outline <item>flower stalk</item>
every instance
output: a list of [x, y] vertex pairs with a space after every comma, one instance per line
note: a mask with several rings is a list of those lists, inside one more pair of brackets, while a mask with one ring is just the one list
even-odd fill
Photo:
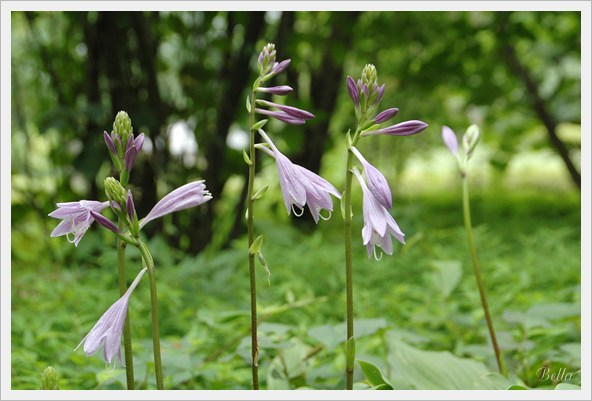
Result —
[[[126, 316], [123, 333], [124, 351], [126, 375], [127, 389], [132, 391], [135, 387], [133, 363], [133, 357], [132, 342], [130, 320], [128, 313]], [[118, 275], [118, 280], [120, 292], [120, 296], [123, 296], [127, 290], [126, 284], [125, 261], [125, 255], [126, 243], [122, 240], [118, 238], [117, 243]], [[121, 232], [125, 227], [124, 222], [119, 219], [119, 228]]]

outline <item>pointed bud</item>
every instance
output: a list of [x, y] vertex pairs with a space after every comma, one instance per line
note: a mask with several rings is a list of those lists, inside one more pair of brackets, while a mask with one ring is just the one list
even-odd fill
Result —
[[362, 132], [361, 136], [379, 135], [383, 134], [386, 135], [391, 135], [404, 136], [416, 134], [424, 130], [428, 125], [422, 121], [414, 120], [410, 120], [395, 125], [380, 129], [376, 130], [373, 129], [374, 127], [367, 131]]
[[145, 137], [144, 133], [140, 133], [135, 139], [134, 141], [134, 145], [136, 148], [138, 153], [141, 152], [143, 145]]
[[121, 205], [125, 204], [126, 200], [127, 194], [125, 190], [118, 180], [112, 177], [107, 177], [104, 182], [106, 197], [111, 201], [117, 202], [120, 206]]
[[125, 154], [125, 168], [128, 172], [132, 169], [134, 164], [137, 157], [138, 152], [132, 141], [132, 146], [130, 146], [127, 150]]
[[449, 127], [445, 126], [443, 126], [442, 131], [442, 137], [445, 144], [448, 148], [454, 157], [457, 155], [458, 143], [455, 133]]
[[105, 131], [104, 132], [104, 139], [107, 146], [112, 155], [117, 155], [117, 150], [114, 142], [110, 135]]
[[463, 147], [467, 155], [467, 158], [470, 158], [479, 140], [480, 136], [479, 128], [476, 124], [472, 124], [467, 130], [463, 138]]
[[134, 221], [135, 211], [135, 207], [131, 190], [128, 190], [127, 198], [126, 203], [126, 210], [130, 221]]
[[41, 386], [41, 390], [59, 390], [59, 379], [57, 373], [53, 367], [49, 366], [45, 368], [42, 374]]
[[121, 232], [117, 226], [110, 220], [106, 217], [101, 214], [94, 211], [90, 211], [90, 215], [101, 225], [106, 228], [114, 232], [114, 233], [121, 234]]
[[133, 130], [132, 125], [131, 119], [125, 111], [120, 111], [116, 116], [113, 125], [113, 130], [114, 134], [119, 135], [123, 143], [126, 143]]
[[276, 95], [282, 96], [286, 95], [294, 90], [289, 86], [285, 85], [281, 86], [267, 87], [259, 87], [255, 90], [258, 92], [265, 93], [270, 93]]
[[349, 94], [353, 101], [355, 106], [359, 106], [359, 99], [358, 88], [354, 80], [351, 76], [347, 76], [346, 81], [347, 89]]
[[400, 110], [397, 108], [390, 108], [383, 111], [376, 116], [374, 120], [375, 123], [379, 124], [387, 121], [394, 117], [398, 112]]

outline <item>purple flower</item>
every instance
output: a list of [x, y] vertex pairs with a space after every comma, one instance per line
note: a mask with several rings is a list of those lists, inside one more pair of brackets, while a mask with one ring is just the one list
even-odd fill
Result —
[[121, 353], [121, 341], [122, 333], [127, 313], [129, 297], [138, 284], [143, 275], [147, 271], [144, 267], [140, 272], [130, 286], [124, 295], [109, 308], [102, 316], [74, 350], [75, 351], [84, 343], [84, 351], [87, 357], [91, 356], [103, 346], [103, 357], [106, 363], [111, 363], [116, 355], [122, 366], [125, 366]]
[[400, 110], [397, 108], [390, 108], [385, 110], [380, 113], [374, 118], [374, 123], [379, 124], [387, 121], [394, 117], [398, 112]]
[[292, 92], [293, 89], [289, 86], [285, 85], [280, 85], [282, 86], [264, 87], [259, 87], [257, 88], [257, 92], [268, 93], [281, 96], [286, 95], [291, 92]]
[[281, 121], [288, 122], [291, 120], [296, 121], [300, 121], [304, 122], [307, 120], [315, 117], [312, 113], [291, 106], [283, 105], [271, 102], [264, 100], [257, 100], [258, 103], [266, 106], [275, 108], [279, 109], [281, 113], [269, 111], [257, 108], [255, 110], [256, 112], [274, 117], [280, 119]]
[[351, 149], [352, 153], [358, 158], [363, 167], [369, 189], [380, 204], [389, 209], [392, 207], [392, 195], [387, 181], [383, 174], [376, 168], [370, 164], [356, 148], [352, 146]]
[[134, 220], [135, 211], [135, 207], [131, 190], [128, 189], [128, 194], [126, 202], [126, 209], [130, 222]]
[[363, 210], [364, 226], [362, 230], [362, 234], [363, 244], [366, 245], [369, 258], [374, 253], [375, 258], [378, 259], [376, 252], [376, 246], [379, 246], [387, 255], [392, 255], [393, 250], [392, 243], [390, 236], [394, 236], [401, 244], [405, 244], [404, 235], [395, 221], [386, 208], [382, 206], [366, 185], [359, 171], [355, 168], [353, 171], [361, 185], [363, 192]]
[[272, 68], [272, 74], [276, 75], [282, 72], [287, 69], [287, 68], [291, 62], [291, 59], [287, 59], [277, 63], [279, 62], [275, 62]]
[[282, 111], [273, 111], [262, 109], [256, 108], [255, 111], [260, 114], [262, 114], [273, 117], [279, 120], [289, 124], [296, 125], [300, 125], [306, 122], [304, 119], [294, 117]]
[[442, 131], [442, 137], [445, 144], [453, 155], [456, 156], [457, 154], [458, 146], [458, 142], [455, 133], [449, 127], [445, 126], [443, 126]]
[[[50, 213], [48, 216], [62, 220], [49, 236], [54, 237], [66, 235], [69, 242], [74, 243], [76, 247], [95, 219], [90, 212], [93, 211], [99, 213], [109, 205], [109, 202], [105, 202], [83, 200], [76, 202], [57, 203], [58, 209]], [[74, 234], [74, 238], [70, 239], [68, 234]]]
[[[332, 213], [333, 207], [333, 203], [330, 194], [340, 199], [341, 196], [334, 186], [325, 179], [301, 166], [294, 164], [285, 156], [281, 153], [262, 129], [258, 131], [272, 149], [262, 148], [275, 158], [279, 177], [280, 184], [285, 204], [288, 214], [292, 211], [298, 216], [302, 215], [305, 204], [308, 204], [311, 214], [317, 224], [320, 217], [326, 219], [320, 215], [321, 209], [325, 209]], [[294, 207], [300, 210], [299, 214]]]
[[387, 135], [391, 135], [404, 136], [416, 134], [424, 130], [428, 125], [422, 121], [416, 120], [410, 120], [391, 126], [387, 127], [377, 130], [366, 131], [362, 132], [362, 136], [378, 135], [382, 134]]
[[110, 220], [106, 217], [101, 214], [94, 211], [90, 211], [90, 215], [101, 225], [106, 228], [116, 233], [121, 233], [121, 232], [117, 226]]
[[107, 146], [109, 150], [113, 155], [117, 155], [117, 150], [114, 142], [111, 136], [105, 131], [104, 132], [104, 139]]
[[351, 76], [347, 76], [346, 81], [347, 89], [349, 94], [353, 101], [355, 106], [359, 106], [359, 99], [358, 88], [354, 80]]
[[152, 209], [148, 214], [140, 223], [140, 229], [149, 222], [155, 219], [174, 212], [200, 205], [212, 199], [211, 194], [207, 191], [204, 179], [186, 184], [174, 190], [162, 198]]

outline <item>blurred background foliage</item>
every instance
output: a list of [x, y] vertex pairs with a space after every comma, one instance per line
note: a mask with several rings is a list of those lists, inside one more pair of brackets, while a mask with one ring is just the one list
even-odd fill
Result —
[[[493, 306], [514, 377], [526, 386], [550, 386], [536, 379], [540, 366], [579, 368], [579, 309], [580, 67], [580, 14], [571, 12], [12, 12], [12, 172], [13, 388], [36, 388], [40, 372], [50, 363], [62, 374], [61, 388], [121, 388], [122, 370], [106, 371], [97, 358], [91, 362], [71, 350], [116, 296], [115, 254], [109, 234], [93, 227], [76, 250], [62, 239], [48, 238], [56, 222], [47, 217], [57, 202], [84, 199], [104, 199], [102, 183], [112, 170], [101, 132], [110, 131], [115, 114], [122, 109], [131, 115], [135, 133], [144, 132], [148, 139], [130, 178], [140, 216], [145, 215], [162, 195], [190, 180], [204, 178], [215, 199], [202, 207], [165, 217], [145, 228], [162, 273], [159, 281], [169, 385], [178, 388], [248, 388], [247, 296], [243, 210], [246, 171], [241, 153], [246, 144], [248, 125], [244, 102], [255, 76], [256, 56], [266, 42], [275, 42], [279, 59], [293, 59], [288, 72], [274, 81], [294, 87], [289, 104], [312, 111], [317, 117], [298, 128], [273, 121], [267, 125], [279, 147], [295, 162], [324, 175], [339, 188], [343, 187], [344, 134], [354, 123], [353, 108], [345, 87], [345, 76], [358, 77], [365, 63], [373, 63], [387, 88], [382, 107], [399, 107], [398, 121], [418, 119], [430, 124], [423, 134], [408, 138], [375, 138], [360, 145], [368, 160], [385, 172], [395, 194], [395, 216], [409, 237], [408, 245], [379, 263], [367, 261], [361, 248], [356, 262], [358, 314], [364, 314], [369, 340], [360, 343], [361, 353], [380, 366], [393, 336], [425, 348], [447, 350], [484, 361], [492, 370], [480, 308], [466, 259], [454, 163], [440, 142], [441, 125], [449, 125], [460, 135], [470, 123], [480, 124], [483, 140], [473, 161], [475, 222]], [[260, 276], [265, 383], [275, 388], [339, 388], [343, 356], [330, 326], [343, 321], [340, 215], [314, 228], [309, 214], [296, 221], [286, 217], [273, 161], [262, 160], [259, 177], [272, 187], [258, 205], [258, 230], [267, 237], [266, 256], [272, 268], [272, 285]], [[149, 325], [138, 318], [147, 311], [145, 302], [130, 302], [140, 367], [136, 378], [146, 384], [150, 364]], [[561, 311], [552, 317], [541, 307], [530, 313], [537, 303]], [[442, 302], [430, 303], [432, 292], [441, 294]]]

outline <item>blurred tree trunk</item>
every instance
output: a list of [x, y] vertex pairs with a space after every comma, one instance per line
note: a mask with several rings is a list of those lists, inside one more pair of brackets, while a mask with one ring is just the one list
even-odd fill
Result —
[[[225, 183], [229, 176], [229, 171], [224, 168], [227, 148], [226, 140], [230, 125], [236, 120], [238, 111], [242, 110], [245, 100], [241, 95], [248, 84], [248, 80], [251, 75], [250, 61], [255, 54], [255, 45], [265, 25], [264, 20], [264, 12], [241, 13], [241, 17], [247, 18], [243, 43], [238, 50], [234, 51], [230, 45], [227, 48], [223, 64], [218, 80], [221, 84], [217, 110], [216, 129], [214, 133], [205, 136], [200, 144], [203, 154], [207, 156], [208, 164], [203, 176], [214, 199], [219, 199]], [[192, 213], [190, 227], [200, 227], [189, 231], [191, 252], [198, 252], [208, 244], [212, 237], [214, 213], [213, 203], [209, 203], [200, 208], [200, 213]], [[239, 22], [237, 13], [229, 12], [227, 19], [227, 31], [229, 38]]]
[[546, 103], [540, 93], [539, 86], [528, 69], [522, 64], [516, 51], [512, 44], [511, 39], [507, 34], [509, 13], [501, 13], [501, 17], [500, 32], [504, 33], [505, 39], [503, 42], [502, 49], [503, 59], [508, 67], [523, 83], [526, 89], [526, 94], [529, 99], [536, 114], [546, 128], [551, 144], [555, 149], [563, 161], [567, 169], [574, 184], [581, 190], [581, 175], [571, 159], [566, 145], [562, 142], [557, 133], [557, 129], [558, 121], [548, 108]]

